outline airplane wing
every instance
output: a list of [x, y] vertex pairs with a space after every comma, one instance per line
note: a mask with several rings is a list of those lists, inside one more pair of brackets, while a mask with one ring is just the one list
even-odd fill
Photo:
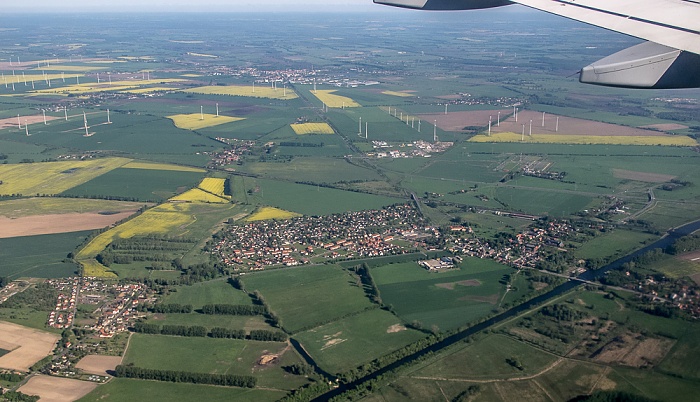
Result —
[[580, 82], [602, 85], [635, 88], [691, 88], [700, 87], [700, 0], [487, 0], [374, 0], [375, 3], [407, 8], [430, 10], [464, 10], [497, 7], [516, 3], [633, 36], [648, 41], [614, 54], [583, 68], [580, 73]]

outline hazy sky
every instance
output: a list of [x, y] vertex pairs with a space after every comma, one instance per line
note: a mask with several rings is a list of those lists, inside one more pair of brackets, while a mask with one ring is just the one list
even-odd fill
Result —
[[385, 10], [386, 6], [374, 5], [371, 0], [230, 0], [57, 0], [25, 0], [23, 1], [10, 1], [3, 5], [3, 10], [17, 12], [79, 11], [113, 11], [136, 12], [140, 11], [159, 12], [195, 11], [206, 12], [267, 11], [278, 11], [282, 12], [297, 11], [380, 11]]

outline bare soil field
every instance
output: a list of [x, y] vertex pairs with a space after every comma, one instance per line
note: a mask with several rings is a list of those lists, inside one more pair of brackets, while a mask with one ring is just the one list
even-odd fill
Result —
[[605, 346], [601, 352], [596, 356], [594, 360], [604, 363], [619, 363], [638, 368], [657, 365], [666, 356], [676, 341], [668, 339], [649, 338], [638, 340], [638, 334], [628, 334], [622, 335], [622, 342], [612, 342]]
[[32, 377], [27, 383], [20, 387], [18, 391], [30, 395], [35, 395], [39, 396], [42, 402], [71, 402], [81, 398], [89, 393], [97, 387], [97, 384], [78, 380], [40, 375]]
[[664, 183], [669, 181], [675, 178], [677, 176], [663, 174], [651, 173], [643, 172], [631, 171], [620, 169], [613, 169], [613, 176], [616, 178], [626, 179], [645, 182], [656, 183]]
[[689, 127], [681, 124], [669, 123], [665, 124], [656, 124], [644, 126], [640, 126], [640, 128], [647, 129], [654, 129], [663, 131], [667, 131], [680, 130], [688, 129]]
[[121, 356], [111, 356], [89, 355], [82, 359], [76, 364], [76, 368], [80, 369], [87, 373], [99, 375], [110, 375], [108, 371], [114, 371], [117, 365], [121, 364], [122, 358]]
[[[539, 134], [610, 136], [667, 136], [668, 134], [652, 130], [624, 126], [550, 114], [546, 114], [544, 128], [542, 124], [542, 113], [534, 111], [519, 111], [517, 123], [512, 110], [506, 109], [497, 110], [463, 111], [432, 114], [421, 114], [420, 117], [430, 122], [437, 120], [438, 127], [445, 131], [464, 131], [464, 127], [471, 126], [487, 127], [490, 117], [492, 118], [492, 133], [509, 132], [521, 133], [523, 124], [525, 125], [525, 135], [529, 134], [529, 124], [532, 119], [532, 134]], [[501, 122], [498, 126], [498, 112], [501, 112]], [[559, 117], [558, 132], [556, 122]]]
[[21, 371], [28, 371], [31, 366], [51, 353], [60, 338], [58, 335], [6, 322], [0, 321], [0, 348], [11, 351], [0, 358], [0, 367], [3, 368]]
[[126, 218], [134, 214], [137, 210], [132, 210], [111, 214], [89, 213], [74, 213], [30, 216], [17, 218], [8, 218], [0, 215], [0, 238], [7, 238], [47, 234], [67, 233], [81, 231], [98, 229], [106, 227]]
[[700, 250], [696, 250], [698, 251], [695, 251], [678, 256], [677, 258], [679, 258], [682, 260], [700, 263]]
[[[36, 115], [34, 116], [20, 116], [20, 120], [23, 130], [25, 123], [30, 125], [39, 123], [43, 124], [44, 120], [43, 115]], [[0, 119], [0, 129], [11, 128], [18, 128], [18, 122], [17, 117], [11, 117], [13, 118]], [[46, 116], [46, 122], [59, 119], [56, 117]]]
[[472, 287], [481, 286], [481, 282], [477, 280], [466, 280], [457, 282], [445, 283], [441, 283], [434, 285], [437, 287], [450, 290], [454, 290], [459, 284], [459, 286]]

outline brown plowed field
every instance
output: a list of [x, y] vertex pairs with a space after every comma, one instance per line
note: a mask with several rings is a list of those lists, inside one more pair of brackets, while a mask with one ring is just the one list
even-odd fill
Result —
[[[464, 131], [464, 127], [471, 126], [479, 126], [484, 127], [488, 125], [490, 115], [492, 119], [492, 133], [507, 132], [521, 133], [523, 124], [525, 124], [525, 135], [529, 134], [529, 124], [532, 119], [532, 134], [539, 134], [578, 135], [601, 136], [666, 136], [669, 135], [658, 131], [624, 126], [550, 114], [545, 114], [545, 126], [542, 128], [542, 113], [534, 111], [518, 111], [518, 123], [512, 116], [513, 111], [508, 109], [496, 109], [498, 110], [461, 111], [431, 114], [421, 114], [420, 117], [429, 122], [436, 120], [439, 128], [445, 131]], [[501, 112], [501, 125], [497, 126], [498, 112]], [[556, 131], [556, 122], [559, 116], [559, 132]], [[505, 116], [510, 114], [511, 116], [506, 119]]]
[[104, 228], [130, 216], [136, 212], [136, 210], [132, 210], [111, 214], [89, 213], [75, 213], [44, 215], [39, 215], [15, 218], [8, 218], [4, 216], [0, 216], [0, 238], [7, 238], [47, 234], [67, 233]]
[[51, 353], [60, 337], [57, 335], [30, 328], [24, 327], [16, 324], [0, 321], [0, 348], [11, 351], [0, 358], [0, 368], [22, 371], [28, 371], [31, 366]]
[[42, 375], [32, 376], [29, 381], [18, 389], [18, 391], [28, 395], [35, 395], [39, 396], [42, 402], [71, 402], [79, 399], [86, 395], [96, 388], [98, 384], [78, 380]]

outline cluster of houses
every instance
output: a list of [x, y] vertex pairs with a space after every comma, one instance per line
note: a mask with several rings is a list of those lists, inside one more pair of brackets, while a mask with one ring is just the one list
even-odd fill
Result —
[[145, 302], [148, 297], [147, 293], [148, 289], [146, 285], [138, 283], [130, 284], [116, 284], [110, 285], [112, 294], [116, 294], [113, 300], [109, 300], [95, 311], [99, 316], [95, 324], [87, 327], [97, 332], [100, 338], [110, 338], [118, 333], [126, 331], [137, 313], [136, 309], [139, 304]]
[[279, 265], [292, 266], [311, 262], [311, 258], [317, 257], [321, 259], [372, 257], [402, 253], [406, 248], [393, 242], [398, 239], [418, 239], [421, 235], [432, 236], [432, 228], [426, 228], [423, 219], [415, 208], [409, 205], [397, 205], [378, 210], [351, 212], [321, 217], [306, 216], [285, 220], [275, 220], [249, 223], [245, 225], [233, 225], [224, 230], [223, 235], [210, 249], [227, 265], [235, 268], [262, 269], [268, 266]]
[[[561, 239], [576, 231], [574, 227], [565, 221], [549, 221], [544, 228], [531, 227], [509, 239], [504, 246], [497, 247], [487, 240], [472, 236], [452, 236], [448, 250], [456, 254], [460, 254], [482, 258], [489, 258], [516, 268], [535, 268], [540, 260], [542, 246], [561, 248], [565, 245]], [[450, 227], [452, 234], [465, 231], [472, 234], [471, 228], [464, 229], [460, 226]]]
[[85, 325], [85, 328], [93, 330], [102, 338], [110, 338], [116, 334], [127, 330], [130, 320], [136, 312], [136, 307], [148, 298], [147, 287], [143, 284], [119, 284], [105, 282], [95, 278], [77, 278], [51, 279], [47, 283], [59, 290], [55, 308], [49, 315], [47, 326], [60, 329], [68, 328], [74, 325], [77, 304], [92, 305], [99, 305], [95, 312], [98, 317], [93, 325]]
[[266, 84], [271, 86], [277, 83], [286, 83], [306, 85], [320, 84], [331, 85], [338, 87], [356, 87], [380, 84], [378, 81], [369, 81], [350, 78], [344, 73], [340, 72], [333, 74], [325, 70], [307, 69], [295, 69], [263, 70], [253, 67], [243, 68], [239, 68], [224, 66], [220, 66], [214, 75], [229, 75], [239, 77], [251, 77], [258, 84]]
[[210, 167], [222, 167], [235, 164], [239, 161], [242, 155], [251, 151], [255, 145], [255, 141], [232, 139], [220, 137], [215, 139], [216, 140], [229, 146], [224, 150], [211, 155]]
[[50, 327], [59, 329], [70, 328], [74, 321], [76, 309], [76, 302], [78, 294], [80, 280], [77, 278], [57, 279], [50, 280], [47, 282], [59, 291], [54, 310], [50, 312], [47, 324]]
[[436, 142], [432, 143], [420, 140], [409, 143], [404, 143], [397, 145], [393, 145], [383, 141], [372, 141], [374, 152], [367, 153], [367, 157], [386, 158], [402, 158], [425, 157], [430, 157], [435, 153], [440, 153], [444, 152], [453, 146], [454, 142]]

